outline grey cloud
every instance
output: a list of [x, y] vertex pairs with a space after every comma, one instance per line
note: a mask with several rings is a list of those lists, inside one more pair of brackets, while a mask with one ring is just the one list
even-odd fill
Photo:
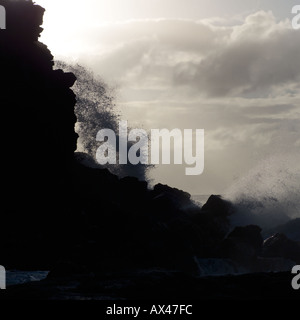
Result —
[[[152, 84], [184, 87], [210, 97], [235, 96], [242, 96], [250, 98], [254, 96], [266, 97], [279, 88], [289, 90], [288, 86], [300, 80], [300, 32], [292, 29], [287, 22], [277, 22], [270, 12], [259, 12], [246, 18], [243, 24], [228, 27], [214, 26], [201, 21], [175, 20], [144, 20], [108, 25], [95, 30], [100, 43], [105, 48], [105, 52], [101, 52], [96, 46], [89, 59], [93, 61], [93, 67], [97, 67], [97, 72], [111, 78], [116, 79], [123, 83], [130, 82], [131, 85], [152, 82]], [[94, 41], [96, 35], [90, 32], [88, 41]]]
[[[246, 20], [245, 24], [234, 28], [232, 31], [232, 37], [224, 46], [221, 50], [217, 50], [213, 53], [197, 63], [191, 62], [178, 66], [174, 76], [174, 83], [178, 85], [186, 85], [191, 86], [205, 93], [209, 96], [224, 96], [228, 95], [237, 96], [246, 96], [253, 93], [257, 96], [268, 96], [274, 87], [281, 86], [298, 81], [300, 81], [300, 65], [297, 60], [300, 55], [300, 33], [287, 27], [285, 24], [276, 24], [270, 15], [266, 13], [260, 13]], [[235, 33], [239, 33], [238, 37], [234, 38]], [[252, 22], [256, 20], [256, 25]]]
[[[222, 46], [224, 40], [230, 35], [228, 30], [220, 28], [219, 32], [215, 32], [213, 27], [200, 22], [184, 20], [142, 20], [103, 26], [87, 32], [87, 36], [84, 40], [91, 49], [89, 56], [85, 58], [92, 62], [98, 73], [103, 74], [105, 77], [116, 78], [123, 82], [130, 81], [132, 85], [134, 81], [138, 82], [143, 79], [155, 78], [159, 84], [167, 81], [169, 85], [172, 85], [175, 69], [182, 63], [187, 63], [201, 59]], [[97, 37], [99, 44], [91, 45]]]
[[[290, 25], [285, 22], [277, 23], [271, 13], [261, 12], [250, 16], [242, 23], [223, 26], [200, 22], [180, 20], [148, 20], [108, 25], [97, 29], [94, 35], [85, 39], [87, 46], [92, 48], [90, 54], [85, 57], [92, 68], [106, 80], [112, 80], [121, 84], [121, 113], [124, 118], [146, 129], [155, 128], [204, 128], [206, 133], [206, 168], [201, 180], [216, 191], [229, 182], [234, 174], [240, 174], [250, 168], [256, 161], [277, 150], [284, 152], [300, 147], [300, 100], [299, 92], [300, 70], [299, 58], [300, 54], [300, 32], [291, 29]], [[171, 174], [177, 169], [171, 168], [167, 170], [156, 171], [160, 178], [165, 177], [166, 181], [181, 188], [185, 177]], [[186, 190], [200, 190], [196, 185], [192, 187], [193, 182], [189, 180], [186, 184]], [[95, 45], [95, 35], [99, 41]]]

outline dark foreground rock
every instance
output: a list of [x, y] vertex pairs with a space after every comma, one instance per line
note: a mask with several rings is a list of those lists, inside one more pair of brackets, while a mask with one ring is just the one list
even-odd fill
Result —
[[20, 1], [0, 0], [0, 4], [6, 8], [6, 29], [0, 29], [0, 65], [1, 75], [0, 79], [1, 113], [2, 121], [1, 130], [3, 138], [1, 145], [2, 152], [1, 163], [1, 225], [0, 242], [1, 262], [8, 267], [21, 265], [25, 268], [49, 266], [49, 259], [55, 259], [60, 251], [66, 249], [65, 235], [72, 226], [70, 215], [76, 217], [76, 205], [72, 202], [73, 192], [71, 183], [72, 169], [77, 138], [74, 128], [76, 121], [74, 110], [76, 98], [71, 88], [77, 79], [73, 74], [53, 69], [53, 57], [47, 46], [38, 41], [42, 28], [44, 9], [30, 1], [18, 0]]
[[274, 235], [265, 240], [263, 245], [262, 252], [262, 256], [270, 258], [279, 257], [287, 259], [289, 259], [295, 262], [295, 264], [300, 264], [300, 246], [297, 242], [293, 241], [288, 238], [283, 234], [278, 233]]
[[291, 220], [284, 224], [278, 226], [270, 230], [266, 230], [264, 233], [264, 238], [268, 238], [275, 234], [279, 233], [283, 234], [289, 238], [291, 240], [300, 243], [300, 218], [296, 218]]
[[221, 244], [218, 251], [220, 256], [224, 258], [229, 258], [240, 263], [245, 266], [251, 267], [255, 262], [256, 258], [260, 255], [261, 249], [263, 243], [263, 239], [261, 235], [261, 229], [257, 226], [252, 225], [244, 227], [236, 227], [224, 240]]

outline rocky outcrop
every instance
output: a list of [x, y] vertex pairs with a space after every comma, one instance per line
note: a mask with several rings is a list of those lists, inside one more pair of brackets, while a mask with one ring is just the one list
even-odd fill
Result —
[[225, 218], [232, 214], [232, 207], [231, 203], [225, 200], [220, 196], [215, 195], [211, 195], [205, 204], [203, 205], [202, 210], [204, 212], [208, 212], [212, 215], [219, 217]]
[[248, 267], [250, 271], [257, 258], [260, 253], [263, 242], [263, 239], [261, 235], [261, 230], [259, 226], [249, 225], [251, 226], [240, 227], [236, 227], [227, 237], [220, 246], [219, 251], [219, 255], [224, 258], [228, 258], [238, 262], [243, 265]]
[[264, 237], [267, 238], [277, 233], [281, 233], [285, 235], [291, 240], [300, 243], [300, 218], [295, 218], [297, 219], [293, 219], [284, 224], [282, 224], [276, 227], [269, 230], [266, 230], [264, 233]]
[[289, 239], [283, 234], [278, 233], [274, 235], [265, 240], [263, 245], [262, 252], [262, 256], [268, 258], [283, 258], [291, 260], [295, 262], [295, 264], [300, 264], [300, 248], [299, 244]]
[[185, 206], [189, 206], [191, 203], [190, 198], [191, 200], [191, 195], [188, 193], [183, 191], [176, 188], [172, 188], [166, 185], [160, 184], [156, 184], [153, 189], [152, 194], [153, 199], [159, 199], [163, 202], [164, 201], [170, 203], [175, 208], [184, 208]]
[[53, 57], [47, 46], [38, 41], [39, 36], [42, 30], [41, 26], [43, 19], [44, 9], [30, 1], [16, 1], [0, 0], [0, 4], [6, 8], [6, 29], [0, 31], [0, 68], [1, 72], [0, 83], [2, 126], [2, 134], [1, 181], [2, 185], [1, 222], [5, 227], [0, 236], [0, 243], [3, 262], [13, 259], [35, 260], [35, 256], [43, 256], [42, 247], [47, 251], [48, 246], [60, 241], [61, 231], [66, 227], [68, 211], [73, 211], [70, 202], [71, 193], [70, 178], [77, 138], [74, 128], [76, 121], [74, 110], [76, 99], [71, 89], [76, 79], [73, 74], [65, 73], [61, 70], [53, 70]]
[[232, 208], [231, 204], [220, 196], [212, 195], [202, 207], [201, 210], [194, 210], [191, 218], [193, 222], [197, 227], [201, 229], [201, 237], [202, 246], [199, 242], [201, 248], [198, 252], [198, 255], [203, 256], [201, 257], [210, 256], [214, 252], [215, 248], [219, 246], [226, 236], [230, 230], [230, 222], [228, 218], [232, 213]]

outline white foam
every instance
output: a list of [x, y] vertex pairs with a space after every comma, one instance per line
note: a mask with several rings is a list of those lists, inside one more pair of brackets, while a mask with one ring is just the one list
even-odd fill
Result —
[[300, 217], [300, 153], [285, 155], [278, 155], [270, 157], [262, 162], [236, 183], [226, 192], [226, 198], [234, 204], [236, 213], [231, 218], [232, 225], [238, 225], [257, 224], [264, 228], [270, 228], [286, 222], [291, 219]]

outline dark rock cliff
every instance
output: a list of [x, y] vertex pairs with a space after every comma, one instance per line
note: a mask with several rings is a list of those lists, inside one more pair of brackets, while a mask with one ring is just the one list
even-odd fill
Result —
[[[76, 119], [74, 112], [76, 97], [70, 88], [74, 83], [76, 79], [73, 74], [65, 73], [61, 70], [53, 70], [53, 57], [47, 46], [38, 41], [39, 36], [42, 31], [41, 25], [43, 21], [44, 9], [30, 1], [16, 1], [0, 0], [0, 4], [6, 8], [6, 29], [0, 30], [0, 59], [1, 127], [2, 138], [1, 143], [2, 156], [1, 161], [1, 177], [2, 189], [1, 213], [3, 230], [1, 233], [2, 243], [7, 241], [16, 242], [19, 237], [21, 250], [27, 250], [32, 236], [38, 241], [38, 232], [34, 232], [39, 227], [39, 232], [49, 232], [51, 224], [49, 216], [53, 217], [52, 221], [63, 213], [68, 204], [64, 203], [67, 198], [61, 194], [69, 189], [70, 174], [77, 140], [77, 135], [74, 130]], [[2, 251], [2, 257], [7, 255], [14, 256], [14, 250], [7, 250], [7, 245]]]

